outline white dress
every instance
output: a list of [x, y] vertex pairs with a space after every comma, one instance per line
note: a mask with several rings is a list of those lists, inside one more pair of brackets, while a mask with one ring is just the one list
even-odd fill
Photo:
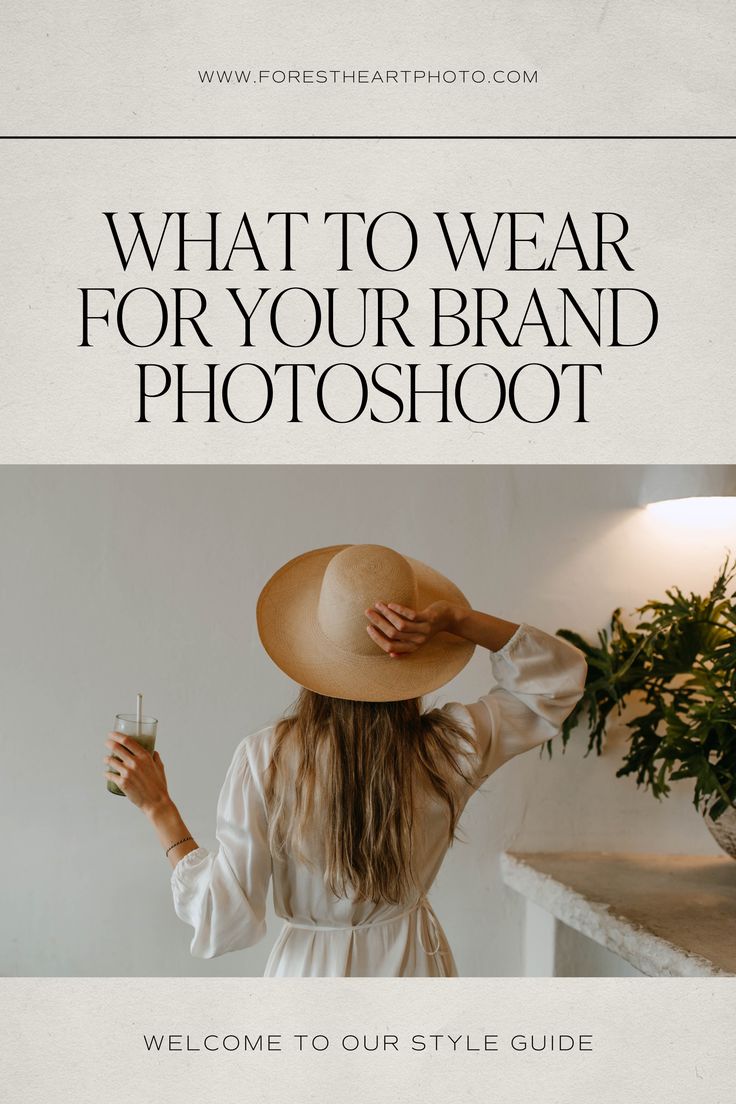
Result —
[[[243, 739], [235, 752], [220, 795], [217, 818], [218, 851], [212, 853], [200, 847], [186, 855], [173, 870], [172, 885], [176, 914], [194, 929], [190, 953], [205, 959], [247, 947], [264, 937], [267, 893], [272, 881], [275, 912], [285, 921], [267, 962], [264, 976], [456, 976], [457, 970], [446, 937], [426, 898], [449, 846], [447, 806], [428, 798], [415, 820], [412, 860], [421, 888], [404, 906], [337, 898], [326, 888], [319, 864], [270, 854], [263, 780], [269, 764], [273, 727]], [[448, 705], [454, 719], [475, 736], [476, 749], [464, 763], [473, 782], [461, 785], [461, 807], [484, 780], [508, 760], [553, 738], [581, 695], [587, 670], [582, 654], [566, 642], [523, 624], [502, 649], [490, 656], [496, 687], [472, 705]]]

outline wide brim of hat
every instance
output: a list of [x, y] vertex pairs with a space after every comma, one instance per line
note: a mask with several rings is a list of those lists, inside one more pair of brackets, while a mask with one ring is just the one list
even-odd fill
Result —
[[[294, 558], [278, 570], [263, 588], [257, 604], [257, 627], [262, 644], [270, 657], [280, 669], [301, 686], [326, 696], [357, 701], [398, 701], [422, 696], [439, 688], [456, 676], [470, 660], [474, 650], [473, 644], [451, 634], [439, 633], [415, 652], [394, 659], [376, 647], [376, 655], [356, 655], [339, 648], [324, 636], [318, 625], [317, 611], [323, 575], [331, 557], [350, 545], [337, 545], [311, 551]], [[469, 609], [469, 603], [462, 593], [450, 580], [422, 562], [406, 557], [415, 572], [419, 610], [439, 600], [446, 600]]]

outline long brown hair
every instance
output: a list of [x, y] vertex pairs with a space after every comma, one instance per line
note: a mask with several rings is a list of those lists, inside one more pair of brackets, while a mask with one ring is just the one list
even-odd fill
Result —
[[454, 839], [460, 809], [460, 783], [470, 781], [464, 761], [473, 739], [447, 712], [436, 710], [422, 714], [419, 699], [381, 703], [370, 703], [329, 698], [303, 688], [294, 707], [276, 726], [271, 762], [266, 778], [265, 794], [269, 815], [269, 842], [273, 853], [291, 853], [306, 860], [304, 841], [316, 837], [323, 851], [326, 886], [337, 896], [352, 895], [355, 899], [403, 903], [416, 885], [411, 860], [411, 832], [416, 799], [421, 790], [438, 799], [446, 807], [450, 843]]

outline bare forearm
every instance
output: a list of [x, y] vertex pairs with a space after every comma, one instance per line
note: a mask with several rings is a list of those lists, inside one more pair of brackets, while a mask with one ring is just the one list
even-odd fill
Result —
[[451, 621], [448, 631], [484, 648], [494, 652], [500, 650], [511, 638], [519, 627], [518, 623], [507, 621], [479, 611], [452, 606]]
[[396, 658], [414, 652], [421, 647], [438, 632], [447, 632], [492, 651], [497, 651], [505, 645], [519, 628], [518, 624], [441, 600], [421, 610], [417, 610], [395, 603], [379, 601], [365, 611], [368, 622], [367, 631], [376, 644], [391, 657]]
[[[196, 849], [198, 845], [191, 835], [175, 804], [170, 799], [144, 811], [153, 826], [163, 850], [168, 852], [167, 856], [172, 868], [187, 854]], [[175, 847], [170, 846], [177, 843]]]

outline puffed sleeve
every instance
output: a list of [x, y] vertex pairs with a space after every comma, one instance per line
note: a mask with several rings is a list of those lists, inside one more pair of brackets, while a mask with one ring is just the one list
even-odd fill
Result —
[[265, 914], [271, 867], [266, 813], [262, 787], [250, 755], [249, 737], [237, 748], [223, 785], [218, 802], [216, 835], [219, 847], [215, 853], [200, 847], [184, 856], [173, 870], [171, 881], [176, 915], [195, 929], [189, 950], [196, 957], [209, 958], [250, 946], [262, 938], [266, 931]]
[[522, 624], [502, 649], [490, 654], [492, 670], [496, 683], [493, 689], [473, 704], [463, 706], [454, 703], [449, 707], [453, 715], [471, 731], [475, 746], [468, 765], [474, 785], [478, 786], [491, 774], [514, 756], [547, 742], [559, 733], [563, 723], [583, 693], [587, 668], [583, 653], [567, 642], [529, 625]]

